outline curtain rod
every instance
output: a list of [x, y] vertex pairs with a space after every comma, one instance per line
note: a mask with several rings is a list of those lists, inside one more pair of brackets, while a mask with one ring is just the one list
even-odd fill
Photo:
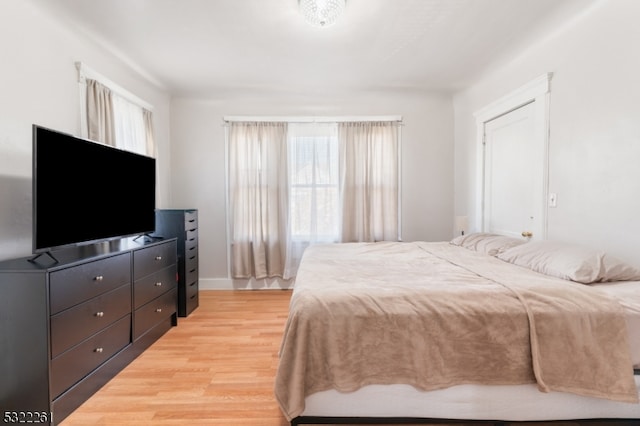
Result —
[[299, 123], [324, 123], [347, 122], [358, 122], [385, 121], [402, 122], [402, 116], [396, 115], [391, 116], [324, 116], [320, 117], [300, 116], [224, 116], [222, 120], [226, 123], [233, 122], [276, 122]]
[[86, 84], [86, 78], [96, 80], [111, 90], [118, 95], [139, 106], [150, 111], [153, 111], [153, 105], [140, 98], [102, 75], [85, 64], [79, 61], [75, 63], [75, 65], [78, 71], [78, 79], [80, 84]]

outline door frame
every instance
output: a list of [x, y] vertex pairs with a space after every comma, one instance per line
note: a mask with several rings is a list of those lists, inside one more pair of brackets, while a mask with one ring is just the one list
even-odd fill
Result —
[[540, 219], [534, 229], [532, 239], [541, 240], [547, 237], [548, 162], [549, 130], [549, 106], [550, 84], [552, 73], [545, 73], [496, 101], [486, 106], [474, 114], [476, 121], [477, 133], [476, 138], [477, 142], [476, 171], [477, 175], [476, 184], [476, 225], [480, 231], [485, 231], [485, 127], [488, 122], [530, 103], [534, 105], [534, 131], [533, 140], [538, 152], [538, 160], [542, 167], [539, 175], [535, 177], [537, 190], [534, 196], [535, 213]]

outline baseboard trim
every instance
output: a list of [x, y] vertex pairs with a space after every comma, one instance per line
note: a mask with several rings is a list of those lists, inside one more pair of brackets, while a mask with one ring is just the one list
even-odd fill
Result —
[[278, 278], [255, 280], [257, 279], [245, 279], [215, 278], [199, 278], [199, 290], [273, 290], [292, 289], [294, 284], [294, 280], [285, 280]]

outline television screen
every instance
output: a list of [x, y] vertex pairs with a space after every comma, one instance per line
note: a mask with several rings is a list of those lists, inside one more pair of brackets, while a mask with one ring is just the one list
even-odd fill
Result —
[[140, 235], [153, 232], [155, 227], [155, 159], [34, 125], [33, 130], [33, 253], [39, 253], [66, 246], [92, 243], [127, 236]]

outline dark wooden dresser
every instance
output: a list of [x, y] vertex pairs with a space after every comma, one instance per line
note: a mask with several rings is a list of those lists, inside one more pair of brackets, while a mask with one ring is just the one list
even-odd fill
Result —
[[177, 244], [175, 239], [147, 242], [130, 238], [52, 252], [58, 263], [45, 254], [33, 261], [23, 258], [0, 262], [0, 390], [0, 405], [4, 419], [22, 423], [57, 424], [94, 393], [177, 322], [177, 285], [176, 280]]

